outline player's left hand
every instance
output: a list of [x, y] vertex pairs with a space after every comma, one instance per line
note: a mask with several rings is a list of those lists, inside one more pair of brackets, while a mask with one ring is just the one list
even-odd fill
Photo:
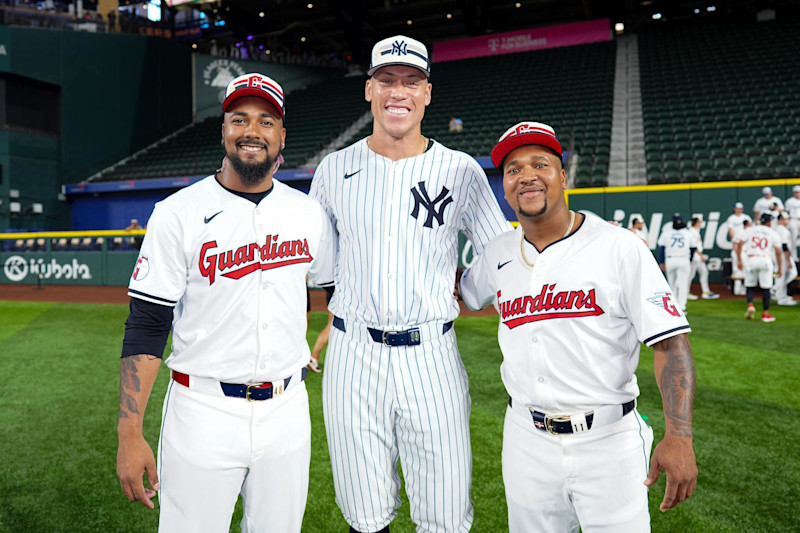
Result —
[[653, 451], [649, 472], [644, 484], [649, 487], [656, 483], [662, 470], [666, 472], [666, 488], [664, 498], [659, 508], [663, 512], [676, 506], [691, 496], [696, 487], [698, 472], [691, 438], [666, 435]]
[[465, 270], [457, 266], [456, 272], [455, 285], [453, 291], [454, 296], [457, 300], [461, 300], [459, 289], [459, 285], [461, 277], [464, 271]]

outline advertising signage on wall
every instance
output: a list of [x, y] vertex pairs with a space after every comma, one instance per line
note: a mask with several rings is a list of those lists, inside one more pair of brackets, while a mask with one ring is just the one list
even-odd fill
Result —
[[611, 40], [610, 19], [600, 19], [583, 22], [475, 37], [433, 43], [433, 60], [438, 63], [448, 61], [521, 52], [606, 41]]

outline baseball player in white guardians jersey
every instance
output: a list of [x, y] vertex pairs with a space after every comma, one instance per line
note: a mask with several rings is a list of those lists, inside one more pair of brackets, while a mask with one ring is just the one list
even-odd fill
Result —
[[762, 314], [761, 321], [766, 322], [773, 322], [777, 319], [769, 313], [770, 301], [770, 290], [773, 284], [774, 265], [777, 265], [777, 277], [782, 277], [781, 253], [780, 240], [775, 231], [770, 228], [772, 217], [769, 213], [762, 213], [758, 225], [752, 225], [746, 228], [739, 237], [740, 244], [737, 248], [737, 261], [740, 269], [744, 270], [746, 293], [748, 305], [745, 316], [749, 320], [753, 319], [755, 314], [754, 298], [756, 285], [761, 288], [762, 296]]
[[[552, 127], [536, 122], [523, 122], [506, 131], [492, 152], [492, 162], [503, 171], [505, 197], [521, 221], [516, 231], [496, 236], [461, 278], [460, 293], [469, 308], [477, 310], [493, 304], [500, 315], [498, 338], [503, 357], [501, 376], [511, 399], [505, 417], [502, 463], [511, 532], [601, 531], [637, 532], [649, 530], [647, 487], [656, 482], [660, 470], [666, 470], [667, 480], [661, 511], [671, 508], [690, 497], [696, 486], [697, 471], [692, 442], [692, 409], [695, 383], [694, 362], [686, 334], [691, 331], [649, 249], [633, 233], [611, 225], [593, 215], [571, 212], [565, 202], [566, 176], [561, 160], [562, 148]], [[638, 364], [640, 341], [654, 348], [656, 376], [663, 402], [667, 433], [653, 452], [648, 474], [648, 459], [654, 435], [634, 408], [639, 391], [634, 373]]]
[[682, 216], [676, 213], [672, 219], [672, 226], [664, 230], [658, 240], [661, 267], [666, 273], [667, 279], [681, 310], [685, 313], [687, 299], [691, 281], [690, 274], [691, 268], [690, 261], [694, 251], [691, 247], [691, 235]]
[[510, 228], [478, 163], [466, 154], [449, 149], [421, 134], [421, 120], [431, 99], [428, 54], [424, 44], [400, 35], [376, 43], [364, 91], [373, 115], [373, 134], [323, 159], [313, 178], [310, 195], [320, 201], [338, 230], [339, 246], [335, 293], [328, 308], [334, 315], [323, 377], [323, 406], [337, 502], [352, 530], [364, 532], [386, 531], [400, 504], [397, 460], [401, 459], [412, 519], [423, 532], [468, 532], [473, 519], [469, 427], [470, 402], [466, 373], [458, 351], [452, 324], [460, 308], [453, 294], [456, 276], [459, 230], [466, 234], [479, 254], [492, 237]]
[[[122, 352], [117, 470], [124, 495], [151, 508], [157, 490], [160, 504], [159, 531], [172, 533], [180, 531], [227, 532], [239, 493], [244, 503], [243, 532], [300, 532], [307, 497], [310, 455], [310, 417], [304, 380], [310, 355], [306, 338], [306, 274], [323, 286], [332, 282], [335, 262], [334, 230], [318, 202], [272, 179], [275, 165], [284, 141], [284, 97], [280, 85], [262, 74], [247, 74], [234, 79], [226, 89], [222, 137], [227, 159], [222, 171], [176, 193], [156, 205], [129, 286], [131, 303]], [[172, 352], [166, 362], [172, 377], [164, 399], [157, 471], [152, 451], [142, 434], [142, 419], [171, 326], [173, 331]], [[143, 486], [144, 473], [152, 490]]]

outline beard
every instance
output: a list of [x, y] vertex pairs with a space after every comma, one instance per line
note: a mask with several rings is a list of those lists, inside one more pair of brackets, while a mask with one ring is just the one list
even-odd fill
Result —
[[518, 216], [521, 217], [531, 218], [535, 218], [546, 213], [548, 206], [547, 202], [547, 198], [544, 198], [544, 202], [542, 207], [539, 211], [535, 212], [527, 211], [518, 203]]
[[244, 184], [249, 185], [256, 185], [262, 182], [273, 168], [280, 154], [280, 151], [275, 157], [271, 157], [268, 152], [263, 162], [246, 162], [235, 153], [226, 152], [227, 159]]

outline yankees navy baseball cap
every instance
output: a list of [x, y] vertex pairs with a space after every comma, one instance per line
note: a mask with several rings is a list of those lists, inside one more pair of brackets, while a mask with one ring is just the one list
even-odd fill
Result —
[[518, 147], [526, 145], [539, 145], [544, 146], [556, 152], [559, 157], [563, 156], [563, 150], [555, 131], [551, 126], [542, 123], [526, 121], [527, 122], [521, 122], [510, 128], [502, 134], [491, 153], [491, 159], [493, 163], [497, 168], [501, 168], [504, 158], [513, 150]]
[[672, 217], [672, 221], [673, 227], [684, 226], [685, 226], [685, 223], [683, 218], [679, 213], [675, 213]]
[[416, 68], [423, 72], [426, 78], [430, 78], [430, 59], [427, 49], [424, 44], [414, 39], [400, 35], [381, 40], [375, 44], [372, 50], [370, 65], [366, 75], [372, 76], [374, 72], [383, 67], [393, 65], [402, 65]]
[[772, 214], [768, 213], [765, 212], [760, 215], [760, 222], [763, 224], [769, 223], [771, 222], [773, 218]]
[[274, 80], [262, 74], [256, 73], [249, 73], [238, 77], [231, 81], [226, 88], [225, 99], [222, 105], [223, 111], [227, 111], [231, 104], [239, 98], [246, 96], [252, 96], [261, 98], [266, 100], [271, 103], [278, 111], [282, 120], [285, 115], [285, 108], [284, 93], [282, 87]]

